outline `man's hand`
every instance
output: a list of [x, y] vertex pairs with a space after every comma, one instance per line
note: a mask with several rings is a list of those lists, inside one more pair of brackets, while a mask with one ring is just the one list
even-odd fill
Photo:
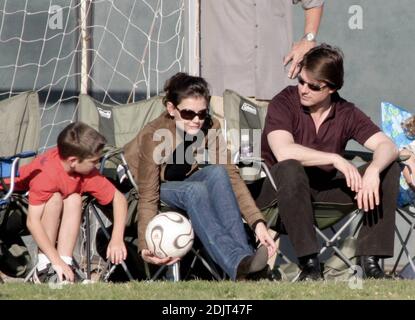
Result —
[[355, 166], [351, 163], [342, 157], [336, 154], [335, 156], [335, 160], [333, 162], [333, 166], [338, 170], [343, 173], [345, 177], [347, 185], [351, 190], [357, 193], [362, 189], [362, 178], [359, 172]]
[[304, 39], [303, 39], [298, 42], [294, 43], [294, 44], [290, 53], [285, 57], [283, 63], [285, 67], [290, 61], [292, 61], [288, 74], [288, 78], [294, 79], [298, 74], [300, 70], [299, 65], [298, 67], [299, 64], [302, 60], [305, 54], [311, 49], [316, 46], [316, 42], [314, 41], [308, 41]]
[[274, 255], [276, 251], [276, 247], [275, 242], [268, 232], [266, 225], [262, 222], [258, 222], [255, 228], [255, 233], [258, 239], [263, 246], [267, 247], [268, 251], [268, 257], [270, 257]]
[[169, 257], [165, 258], [160, 258], [154, 255], [151, 251], [147, 249], [143, 249], [141, 252], [141, 255], [144, 261], [157, 265], [171, 265], [179, 261], [181, 259], [179, 258], [173, 258]]
[[369, 166], [366, 171], [363, 177], [362, 182], [362, 187], [357, 194], [356, 197], [359, 209], [363, 208], [365, 212], [368, 212], [370, 208], [370, 210], [374, 210], [376, 205], [377, 207], [380, 203], [379, 190], [380, 182], [379, 171]]
[[107, 260], [109, 258], [112, 264], [119, 264], [124, 260], [126, 259], [127, 255], [127, 251], [125, 245], [123, 241], [118, 241], [112, 238], [108, 245], [107, 250], [106, 256]]

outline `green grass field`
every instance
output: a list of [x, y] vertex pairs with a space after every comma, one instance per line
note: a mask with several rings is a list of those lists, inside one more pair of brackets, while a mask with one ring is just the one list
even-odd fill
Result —
[[101, 299], [127, 300], [131, 299], [138, 300], [214, 300], [218, 299], [233, 300], [243, 299], [250, 300], [289, 300], [294, 299], [305, 300], [309, 299], [338, 300], [373, 299], [395, 300], [396, 299], [411, 300], [415, 299], [415, 282], [399, 280], [364, 280], [361, 289], [352, 289], [347, 282], [324, 282], [302, 283], [272, 282], [232, 282], [226, 281], [222, 282], [192, 281], [175, 283], [171, 282], [131, 282], [123, 284], [112, 284], [100, 283], [84, 285], [80, 284], [72, 285], [65, 285], [60, 288], [53, 289], [46, 285], [39, 285], [16, 283], [7, 283], [0, 285], [0, 299], [74, 299], [78, 300]]

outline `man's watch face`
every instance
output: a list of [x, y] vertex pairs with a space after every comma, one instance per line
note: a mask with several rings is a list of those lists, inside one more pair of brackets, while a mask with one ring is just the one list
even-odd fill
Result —
[[314, 41], [315, 39], [315, 35], [312, 33], [308, 33], [305, 35], [305, 39], [308, 41]]

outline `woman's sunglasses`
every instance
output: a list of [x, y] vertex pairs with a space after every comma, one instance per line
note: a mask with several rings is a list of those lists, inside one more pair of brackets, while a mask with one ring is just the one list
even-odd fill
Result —
[[298, 82], [299, 84], [303, 86], [306, 84], [307, 84], [308, 88], [312, 91], [320, 91], [328, 85], [321, 85], [314, 84], [307, 82], [299, 75], [297, 76]]
[[179, 112], [182, 119], [187, 120], [193, 120], [197, 115], [200, 120], [204, 120], [208, 115], [208, 109], [205, 109], [198, 112], [196, 112], [192, 110], [187, 109], [183, 109], [181, 110], [176, 107], [175, 107]]

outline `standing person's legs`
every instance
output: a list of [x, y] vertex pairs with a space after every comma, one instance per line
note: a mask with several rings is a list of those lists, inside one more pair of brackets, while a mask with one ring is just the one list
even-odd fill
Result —
[[[239, 275], [239, 268], [242, 261], [246, 258], [253, 257], [253, 249], [248, 245], [247, 236], [243, 227], [242, 220], [236, 200], [232, 189], [228, 190], [220, 189], [209, 189], [206, 182], [207, 176], [212, 169], [205, 171], [208, 167], [195, 173], [189, 178], [184, 181], [163, 183], [160, 188], [160, 199], [169, 206], [185, 210], [188, 214], [195, 232], [201, 241], [208, 253], [213, 259], [232, 279], [236, 279]], [[211, 199], [220, 200], [225, 209], [217, 213]], [[221, 175], [216, 175], [217, 183], [226, 185], [229, 177]], [[266, 258], [265, 262], [261, 269], [266, 266]], [[233, 228], [231, 233], [229, 228]]]

